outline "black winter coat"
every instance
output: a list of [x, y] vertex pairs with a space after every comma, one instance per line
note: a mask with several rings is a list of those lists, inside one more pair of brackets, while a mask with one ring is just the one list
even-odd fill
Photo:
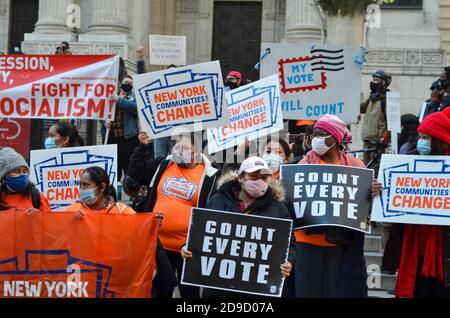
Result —
[[[253, 215], [269, 217], [285, 219], [291, 219], [289, 212], [283, 202], [285, 194], [284, 189], [279, 181], [273, 181], [265, 195], [247, 208], [247, 213]], [[219, 181], [220, 188], [211, 198], [206, 208], [214, 210], [230, 212], [241, 213], [240, 207], [236, 196], [241, 191], [241, 185], [235, 178], [237, 174], [230, 172]], [[203, 293], [203, 297], [210, 298], [251, 298], [256, 296], [240, 293], [209, 289], [205, 289]], [[294, 265], [296, 255], [295, 237], [292, 232], [290, 246], [288, 256], [288, 261]]]

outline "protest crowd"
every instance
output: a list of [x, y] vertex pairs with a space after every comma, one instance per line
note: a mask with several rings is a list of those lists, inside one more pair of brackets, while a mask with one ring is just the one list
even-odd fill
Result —
[[[102, 289], [101, 296], [131, 296], [166, 299], [178, 296], [185, 299], [274, 297], [293, 298], [368, 298], [368, 275], [364, 252], [365, 235], [376, 227], [383, 232], [384, 259], [380, 270], [399, 275], [394, 295], [401, 298], [450, 297], [450, 224], [441, 221], [450, 215], [450, 66], [444, 69], [440, 78], [432, 84], [430, 97], [420, 114], [404, 114], [399, 120], [400, 131], [389, 131], [390, 86], [396, 79], [382, 70], [373, 73], [369, 96], [355, 105], [355, 100], [335, 101], [313, 103], [315, 94], [323, 90], [333, 91], [331, 75], [326, 88], [313, 77], [316, 73], [296, 79], [295, 73], [309, 68], [303, 64], [283, 66], [286, 78], [279, 82], [279, 74], [251, 83], [240, 71], [231, 71], [222, 78], [220, 65], [212, 62], [197, 66], [171, 66], [161, 71], [146, 73], [144, 48], [137, 49], [138, 61], [136, 75], [129, 74], [118, 57], [92, 58], [83, 62], [70, 51], [69, 43], [63, 43], [57, 50], [53, 64], [71, 62], [75, 68], [97, 63], [90, 74], [85, 71], [72, 75], [82, 78], [69, 98], [52, 96], [34, 87], [29, 96], [15, 96], [17, 92], [1, 86], [0, 117], [17, 118], [29, 107], [36, 118], [59, 119], [50, 129], [41, 150], [32, 151], [30, 161], [16, 149], [0, 146], [0, 215], [15, 223], [15, 229], [0, 220], [0, 228], [13, 235], [12, 242], [27, 238], [19, 231], [52, 231], [52, 216], [76, 215], [92, 225], [90, 237], [108, 230], [96, 245], [85, 242], [85, 247], [103, 251], [91, 263], [109, 265], [115, 271], [116, 262], [122, 262], [124, 274]], [[77, 119], [93, 119], [99, 121], [103, 144], [87, 146], [75, 124]], [[128, 240], [122, 259], [116, 260], [117, 254], [109, 255], [108, 240]], [[89, 254], [70, 248], [74, 239], [66, 235], [68, 249], [81, 265]], [[49, 70], [34, 70], [33, 80], [47, 83]], [[47, 238], [38, 244], [21, 243], [25, 251], [44, 249]], [[362, 136], [352, 136], [349, 127], [362, 120]], [[284, 96], [309, 94], [305, 100], [285, 103]], [[123, 222], [136, 218], [143, 222], [156, 222], [142, 231], [139, 224]], [[351, 142], [360, 137], [365, 150], [355, 152]], [[13, 284], [0, 286], [2, 293], [14, 295]], [[78, 225], [68, 218], [65, 233]], [[412, 221], [422, 211], [428, 221]], [[65, 79], [57, 76], [53, 83], [61, 86]], [[317, 85], [315, 89], [301, 90], [302, 85]], [[147, 248], [132, 242], [148, 242]], [[91, 83], [97, 72], [102, 75]], [[142, 234], [153, 229], [154, 235]], [[14, 72], [13, 60], [8, 64]], [[111, 93], [108, 85], [115, 85]], [[427, 189], [435, 191], [427, 196]]]

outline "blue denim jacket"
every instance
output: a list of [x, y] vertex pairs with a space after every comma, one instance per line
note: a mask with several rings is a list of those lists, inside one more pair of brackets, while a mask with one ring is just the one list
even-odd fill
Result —
[[132, 94], [124, 98], [119, 98], [117, 102], [117, 107], [120, 107], [124, 112], [124, 139], [128, 140], [138, 135], [139, 134], [138, 121], [137, 105], [135, 96]]

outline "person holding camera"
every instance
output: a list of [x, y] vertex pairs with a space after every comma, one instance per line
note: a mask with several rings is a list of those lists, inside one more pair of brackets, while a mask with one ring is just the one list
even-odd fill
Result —
[[65, 41], [61, 43], [61, 46], [57, 46], [55, 54], [58, 55], [72, 55], [72, 53], [70, 49], [70, 46], [68, 42]]

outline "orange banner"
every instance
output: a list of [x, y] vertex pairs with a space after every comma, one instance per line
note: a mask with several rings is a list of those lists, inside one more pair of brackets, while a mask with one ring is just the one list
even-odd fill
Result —
[[149, 298], [151, 294], [152, 280], [155, 267], [157, 232], [160, 222], [151, 214], [128, 215], [93, 214], [83, 215], [77, 213], [28, 213], [6, 212], [0, 214], [0, 297], [5, 298]]

